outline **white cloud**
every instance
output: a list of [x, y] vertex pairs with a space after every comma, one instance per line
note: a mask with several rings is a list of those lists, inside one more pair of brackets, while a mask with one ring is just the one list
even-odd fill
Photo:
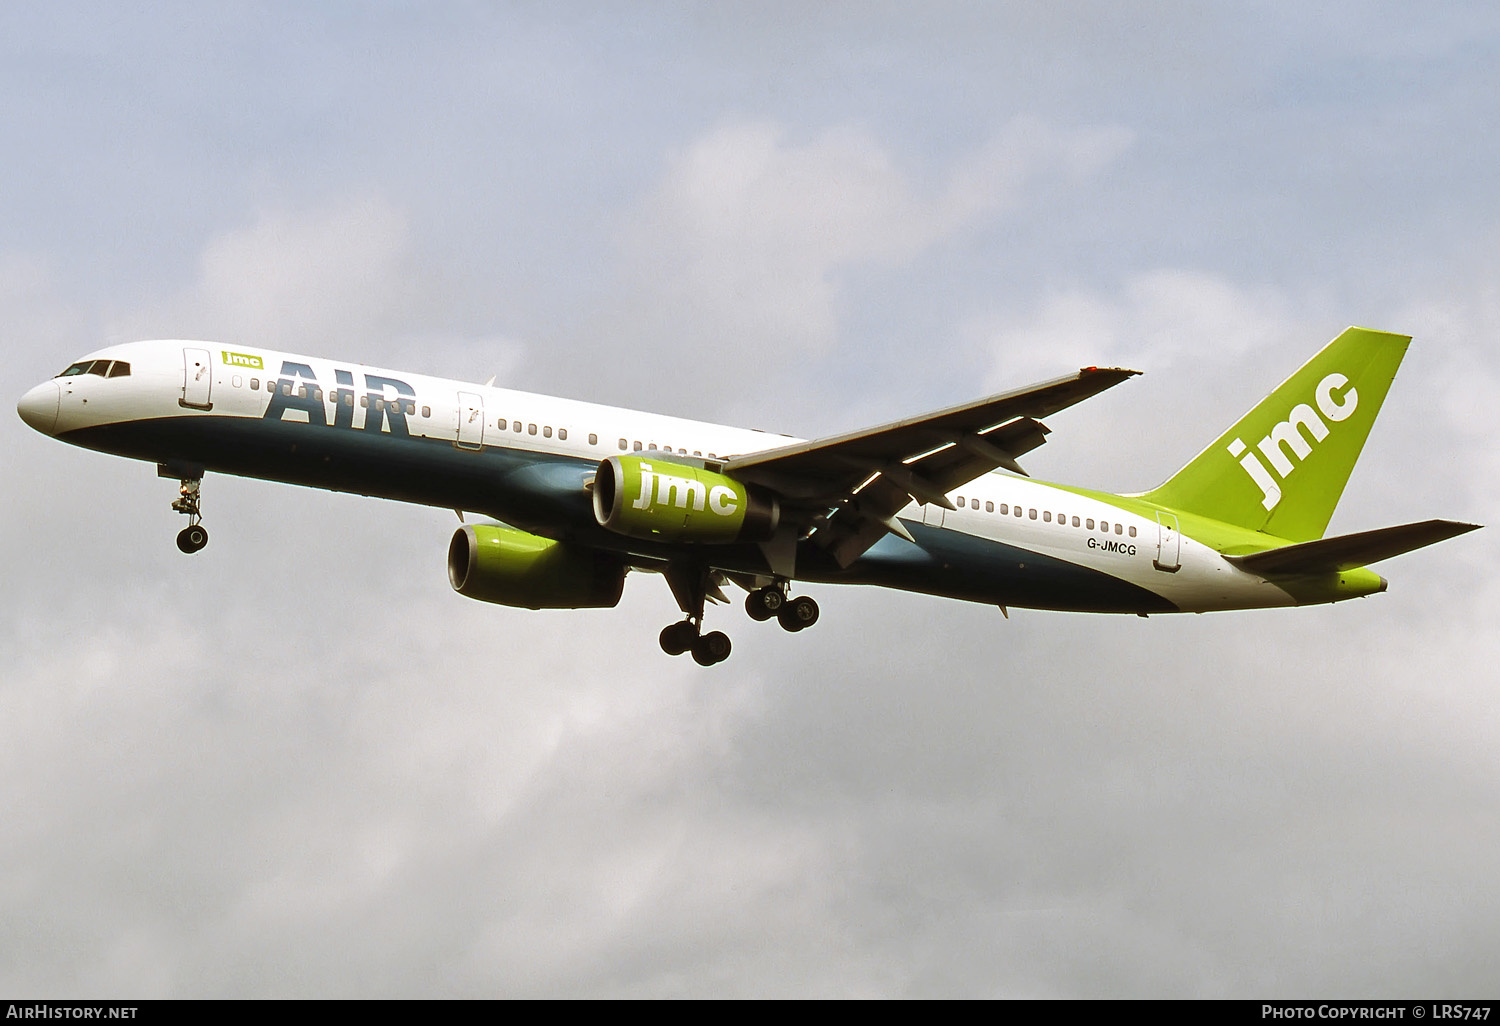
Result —
[[[972, 318], [962, 330], [992, 356], [989, 384], [995, 388], [1015, 386], [1018, 376], [1064, 374], [1080, 366], [1103, 365], [1170, 367], [1183, 363], [1230, 363], [1249, 353], [1273, 351], [1288, 343], [1290, 334], [1306, 327], [1296, 308], [1307, 306], [1275, 289], [1246, 287], [1217, 275], [1186, 269], [1163, 268], [1132, 275], [1113, 294], [1080, 288], [1058, 290], [1039, 299], [1030, 313], [983, 314]], [[1304, 346], [1320, 344], [1305, 336], [1297, 341]]]
[[195, 337], [236, 341], [298, 351], [322, 352], [369, 344], [370, 336], [388, 336], [402, 323], [404, 310], [411, 301], [415, 271], [409, 259], [409, 229], [403, 213], [377, 192], [367, 191], [314, 210], [264, 210], [250, 226], [225, 233], [207, 242], [199, 261], [197, 280], [179, 295], [160, 298], [110, 327], [112, 338]]
[[623, 236], [629, 326], [650, 336], [655, 361], [688, 361], [710, 379], [766, 384], [794, 376], [794, 369], [827, 352], [838, 337], [844, 273], [864, 266], [905, 264], [940, 243], [1006, 211], [1036, 180], [1057, 176], [1071, 181], [1095, 172], [1129, 144], [1130, 134], [1118, 128], [1064, 130], [1033, 120], [1018, 120], [999, 132], [976, 154], [937, 174], [935, 183], [902, 167], [898, 156], [864, 128], [834, 127], [799, 142], [785, 126], [769, 122], [730, 122], [695, 140], [671, 157], [662, 181], [634, 214]]
[[1317, 318], [1319, 302], [1268, 287], [1247, 287], [1217, 275], [1186, 269], [1164, 268], [1130, 276], [1113, 292], [1072, 287], [1041, 296], [1030, 310], [982, 313], [970, 317], [961, 329], [973, 350], [988, 358], [987, 388], [998, 391], [1066, 374], [1085, 366], [1125, 366], [1145, 374], [1050, 419], [1055, 433], [1046, 446], [1028, 459], [1028, 469], [1045, 477], [1122, 491], [1148, 488], [1166, 477], [1340, 330], [1335, 321]]

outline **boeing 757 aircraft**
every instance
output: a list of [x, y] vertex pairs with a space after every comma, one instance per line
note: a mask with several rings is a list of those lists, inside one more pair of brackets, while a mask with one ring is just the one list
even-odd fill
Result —
[[176, 544], [188, 554], [205, 547], [200, 485], [207, 470], [449, 508], [493, 519], [459, 527], [447, 548], [448, 579], [460, 594], [483, 601], [536, 609], [614, 607], [631, 570], [661, 573], [685, 616], [660, 632], [661, 648], [711, 666], [729, 656], [728, 636], [703, 630], [706, 603], [724, 601], [726, 583], [745, 589], [748, 616], [800, 632], [820, 616], [814, 599], [789, 593], [794, 581], [869, 584], [1000, 606], [1140, 615], [1328, 603], [1384, 591], [1387, 582], [1366, 565], [1475, 529], [1476, 525], [1436, 520], [1324, 538], [1325, 529], [1411, 339], [1406, 336], [1350, 327], [1157, 489], [1125, 496], [1031, 480], [1016, 462], [1050, 434], [1042, 420], [1131, 377], [1137, 371], [1094, 367], [1033, 386], [865, 430], [812, 441], [245, 346], [195, 341], [143, 341], [99, 349], [25, 394], [17, 410], [31, 427], [72, 444], [158, 464], [159, 475], [181, 481], [173, 507], [189, 519]]

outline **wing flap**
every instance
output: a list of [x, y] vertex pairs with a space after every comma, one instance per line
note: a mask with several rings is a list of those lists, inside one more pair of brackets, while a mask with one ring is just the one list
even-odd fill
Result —
[[1360, 567], [1464, 534], [1482, 526], [1443, 520], [1430, 520], [1290, 545], [1246, 555], [1225, 556], [1231, 563], [1250, 572], [1265, 575], [1305, 575], [1334, 573]]

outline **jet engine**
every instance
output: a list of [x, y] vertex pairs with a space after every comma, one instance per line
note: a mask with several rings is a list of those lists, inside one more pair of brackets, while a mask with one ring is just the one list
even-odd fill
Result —
[[476, 600], [532, 609], [555, 608], [613, 608], [621, 597], [627, 566], [605, 553], [579, 548], [502, 525], [466, 525], [454, 532], [447, 558], [450, 583], [456, 592]]
[[774, 533], [780, 521], [780, 506], [775, 494], [698, 466], [652, 457], [630, 455], [609, 457], [600, 463], [595, 477], [592, 499], [597, 522], [607, 529], [629, 537], [666, 542], [719, 543], [768, 540]]

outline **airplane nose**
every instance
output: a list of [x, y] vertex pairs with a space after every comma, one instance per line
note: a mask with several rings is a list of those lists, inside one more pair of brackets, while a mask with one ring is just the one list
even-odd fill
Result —
[[60, 388], [55, 380], [45, 382], [28, 391], [17, 404], [17, 411], [20, 416], [29, 426], [45, 434], [52, 434], [57, 421], [60, 401]]

